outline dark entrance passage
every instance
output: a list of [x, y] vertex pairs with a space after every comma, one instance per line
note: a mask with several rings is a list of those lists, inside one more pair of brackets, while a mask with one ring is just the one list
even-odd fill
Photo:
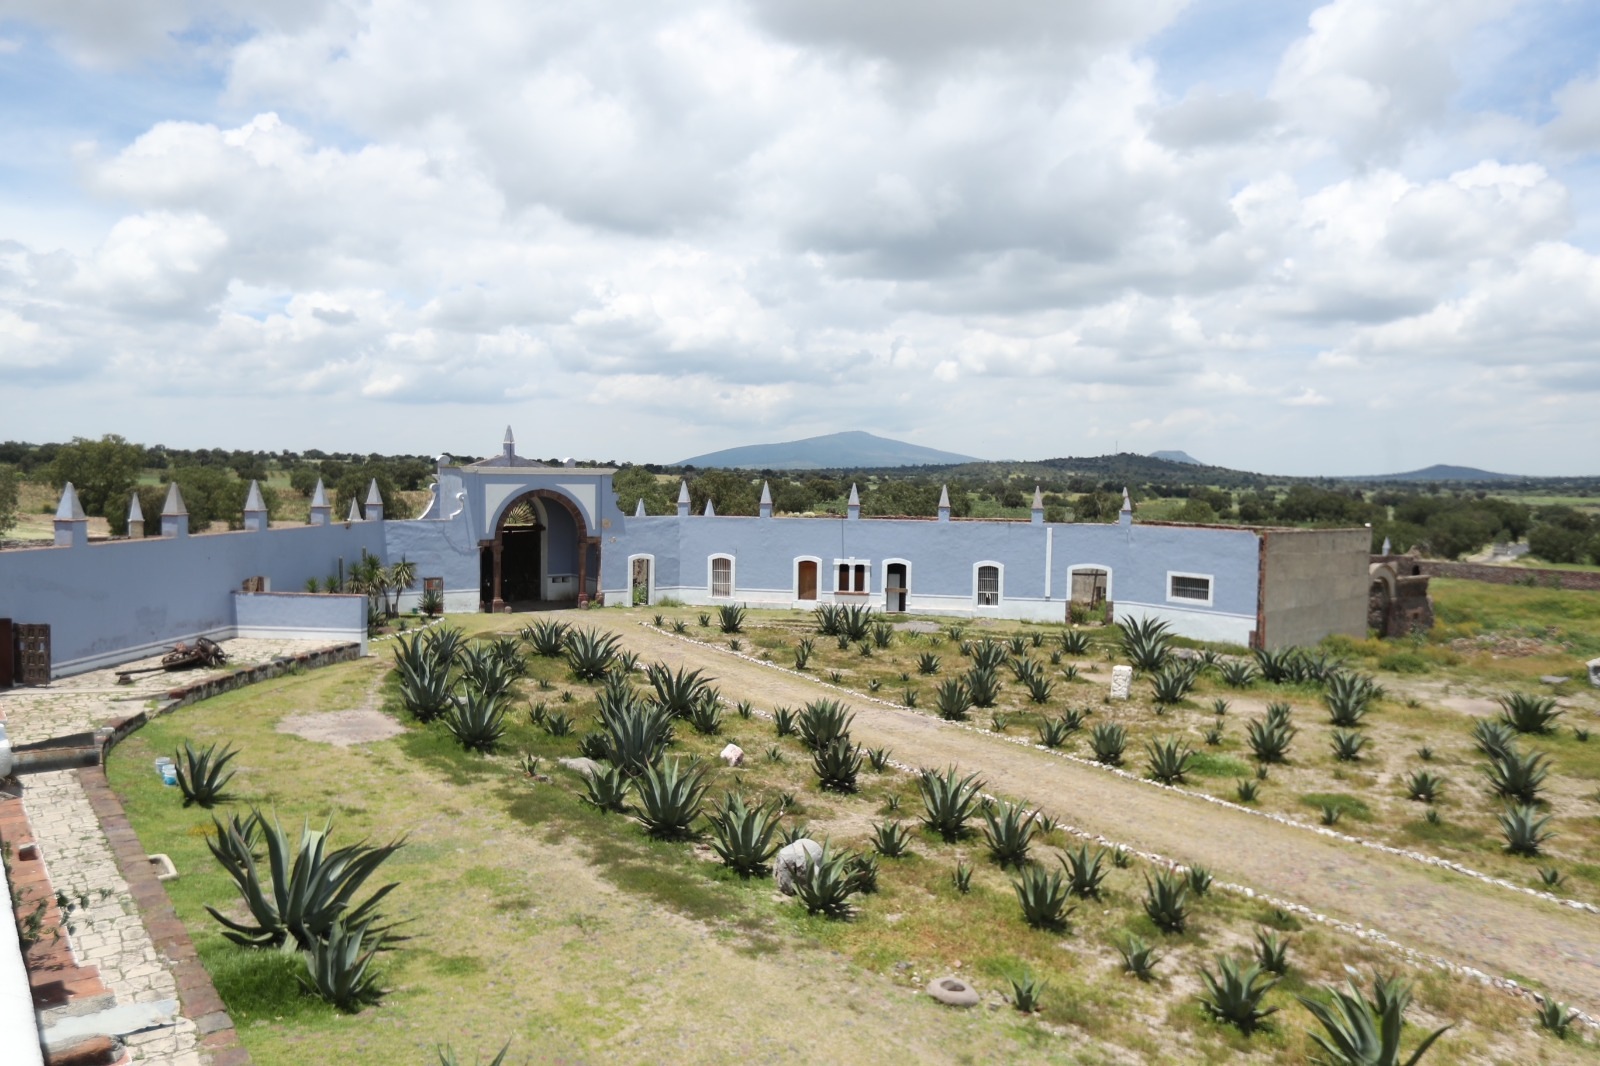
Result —
[[543, 599], [540, 577], [541, 534], [544, 527], [535, 525], [524, 527], [506, 527], [502, 534], [502, 598], [509, 603], [527, 602]]
[[885, 591], [885, 610], [889, 612], [905, 612], [907, 599], [909, 591], [907, 569], [904, 563], [890, 563], [887, 567]]

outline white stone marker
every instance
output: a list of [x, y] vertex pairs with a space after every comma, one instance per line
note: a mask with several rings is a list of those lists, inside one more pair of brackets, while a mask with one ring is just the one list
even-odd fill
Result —
[[1113, 667], [1110, 694], [1110, 698], [1114, 700], [1127, 700], [1130, 694], [1133, 670], [1130, 665], [1118, 665]]

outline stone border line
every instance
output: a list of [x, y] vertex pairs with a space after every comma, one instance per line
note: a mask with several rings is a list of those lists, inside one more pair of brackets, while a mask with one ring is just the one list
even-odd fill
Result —
[[1450, 860], [1313, 825], [1282, 815], [1245, 806], [1213, 795], [1159, 782], [1067, 752], [1034, 743], [1025, 738], [995, 732], [967, 722], [942, 719], [926, 712], [826, 681], [821, 678], [715, 644], [665, 630], [645, 621], [639, 621], [640, 626], [667, 637], [735, 657], [752, 664], [777, 671], [853, 698], [915, 715], [972, 733], [1027, 748], [1098, 772], [1112, 774], [1142, 786], [1168, 791], [1302, 831], [1353, 844], [1418, 863], [1450, 871], [1483, 883], [1590, 914], [1600, 915], [1600, 906], [1517, 884]]
[[[1548, 997], [1509, 978], [1502, 977], [1407, 946], [1379, 930], [1318, 912], [1304, 905], [1275, 897], [1240, 884], [1217, 879], [1212, 883], [1215, 888], [1261, 902], [1380, 947], [1412, 963], [1430, 966], [1453, 975], [1469, 978], [1511, 996], [1543, 1006]], [[801, 678], [830, 689], [900, 710], [914, 710], [851, 690], [730, 649], [666, 631], [641, 620], [640, 626], [674, 639], [727, 654]], [[1118, 849], [1174, 871], [1188, 870], [1183, 864], [1157, 853], [1136, 849], [1076, 825], [1058, 820], [1055, 825], [1066, 833], [1111, 849]], [[949, 722], [979, 734], [1006, 740], [1101, 769], [1115, 769], [1036, 745], [957, 722]], [[1294, 828], [1322, 831], [1326, 835], [1414, 858], [1431, 858], [1405, 852], [1289, 820], [1272, 818]], [[1593, 1031], [1600, 1030], [1600, 1019], [1569, 1006], [1577, 1022]], [[1173, 788], [1120, 771], [1114, 771], [1132, 780], [1200, 798], [1215, 799], [1206, 795]], [[923, 769], [891, 759], [887, 763], [898, 771], [919, 777]], [[1273, 816], [1219, 800], [1219, 804], [1263, 817]], [[770, 712], [752, 708], [755, 715], [772, 722], [773, 718]], [[1484, 881], [1499, 883], [1495, 879], [1479, 874]], [[932, 720], [945, 722], [930, 715], [921, 715]], [[1000, 800], [989, 792], [981, 795]], [[1545, 893], [1529, 892], [1536, 896], [1549, 896]], [[1589, 904], [1580, 906], [1594, 912]]]
[[102, 765], [79, 770], [79, 782], [109, 843], [119, 869], [128, 886], [149, 937], [168, 964], [178, 990], [182, 1013], [194, 1023], [200, 1035], [200, 1047], [209, 1055], [212, 1066], [250, 1066], [249, 1052], [240, 1044], [235, 1027], [170, 900], [155, 873], [117, 795], [111, 790]]

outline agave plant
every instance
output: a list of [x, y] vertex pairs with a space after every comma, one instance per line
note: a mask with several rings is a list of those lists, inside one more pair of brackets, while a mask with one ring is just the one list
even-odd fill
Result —
[[569, 735], [575, 730], [575, 721], [564, 712], [548, 712], [542, 718], [541, 723], [546, 732], [553, 737], [564, 737]]
[[1514, 748], [1510, 748], [1492, 758], [1484, 772], [1497, 796], [1529, 805], [1539, 802], [1544, 783], [1549, 773], [1549, 756], [1542, 752], [1522, 753]]
[[1042, 746], [1053, 749], [1058, 748], [1065, 744], [1070, 732], [1066, 722], [1060, 717], [1041, 719], [1035, 726]]
[[1067, 851], [1060, 860], [1067, 878], [1067, 888], [1070, 894], [1082, 898], [1099, 898], [1102, 883], [1109, 872], [1104, 868], [1105, 849], [1099, 848], [1091, 854], [1087, 845], [1080, 845], [1076, 851]]
[[836, 738], [813, 752], [813, 769], [819, 779], [820, 787], [825, 790], [846, 793], [857, 792], [857, 780], [864, 757], [861, 747], [851, 743], [847, 734]]
[[1038, 663], [1027, 656], [1024, 650], [1019, 649], [1014, 654], [1016, 658], [1009, 658], [1006, 662], [1018, 683], [1026, 685], [1030, 679], [1043, 676], [1041, 668]]
[[1480, 753], [1491, 759], [1496, 759], [1512, 750], [1515, 742], [1515, 732], [1504, 723], [1483, 719], [1474, 722], [1473, 733], [1474, 745]]
[[1298, 1000], [1322, 1026], [1323, 1032], [1309, 1034], [1329, 1066], [1403, 1066], [1414, 1066], [1438, 1038], [1452, 1026], [1446, 1026], [1427, 1034], [1407, 1058], [1401, 1059], [1401, 1045], [1404, 1013], [1410, 998], [1409, 987], [1398, 981], [1375, 978], [1373, 998], [1366, 997], [1351, 979], [1345, 989], [1327, 988], [1332, 1002], [1325, 1003], [1307, 996], [1297, 996]]
[[666, 748], [674, 737], [671, 716], [660, 706], [633, 699], [617, 702], [600, 702], [601, 723], [607, 761], [626, 777], [635, 778], [642, 776], [659, 763]]
[[1000, 683], [995, 669], [991, 667], [976, 666], [965, 675], [965, 683], [974, 705], [979, 708], [993, 707], [1000, 693]]
[[215, 743], [196, 753], [190, 742], [185, 739], [182, 749], [175, 753], [174, 761], [178, 786], [183, 796], [183, 806], [197, 805], [203, 808], [209, 808], [226, 798], [222, 791], [234, 774], [225, 767], [239, 753], [229, 746], [219, 753]]
[[1013, 887], [1022, 910], [1024, 920], [1032, 927], [1045, 930], [1059, 930], [1065, 927], [1067, 918], [1077, 907], [1067, 905], [1069, 897], [1061, 873], [1057, 871], [1047, 871], [1041, 867], [1029, 865], [1022, 868], [1019, 877], [1013, 881]]
[[1510, 728], [1518, 733], [1546, 734], [1553, 730], [1553, 723], [1563, 712], [1557, 709], [1555, 698], [1519, 693], [1496, 697], [1501, 709], [1501, 721]]
[[840, 609], [837, 605], [829, 604], [821, 604], [813, 610], [818, 634], [822, 636], [839, 636], [840, 628], [839, 620]]
[[968, 894], [971, 890], [971, 881], [973, 870], [970, 864], [959, 861], [952, 875], [953, 882], [957, 891], [962, 894]]
[[1203, 733], [1203, 738], [1206, 744], [1210, 746], [1221, 746], [1224, 736], [1224, 728], [1220, 725], [1214, 725], [1207, 728]]
[[1027, 688], [1030, 701], [1037, 704], [1047, 703], [1052, 693], [1053, 683], [1040, 674], [1033, 674], [1025, 683]]
[[1145, 912], [1159, 929], [1168, 933], [1181, 933], [1187, 924], [1189, 889], [1184, 878], [1165, 872], [1158, 872], [1153, 880], [1146, 876], [1146, 893], [1143, 903]]
[[860, 892], [860, 884], [849, 867], [852, 856], [843, 852], [835, 853], [824, 843], [821, 854], [796, 873], [793, 882], [796, 896], [810, 914], [819, 914], [832, 918], [845, 918], [851, 913], [850, 897]]
[[1088, 634], [1080, 630], [1072, 629], [1065, 629], [1060, 634], [1059, 641], [1062, 650], [1066, 655], [1080, 656], [1085, 655], [1089, 649], [1089, 639]]
[[835, 700], [823, 699], [810, 702], [800, 712], [797, 721], [798, 733], [805, 746], [816, 753], [839, 739], [848, 739], [854, 716], [843, 704]]
[[1155, 967], [1163, 957], [1138, 936], [1130, 935], [1124, 942], [1116, 945], [1117, 949], [1123, 960], [1124, 970], [1143, 982], [1151, 981], [1154, 977]]
[[914, 709], [918, 706], [919, 698], [919, 690], [908, 686], [902, 691], [902, 705], [908, 708]]
[[1090, 743], [1096, 760], [1107, 765], [1120, 765], [1126, 746], [1126, 731], [1120, 724], [1107, 722], [1096, 724], [1090, 734]]
[[773, 709], [773, 717], [775, 732], [778, 737], [797, 735], [798, 730], [796, 714], [792, 708], [780, 706]]
[[593, 630], [576, 630], [567, 635], [565, 642], [565, 655], [573, 676], [580, 680], [589, 681], [599, 680], [607, 676], [618, 654], [620, 640], [617, 636], [609, 634], [602, 635]]
[[498, 699], [509, 692], [515, 679], [491, 645], [479, 644], [467, 648], [458, 656], [461, 672], [461, 681], [468, 691], [492, 699]]
[[585, 775], [583, 800], [601, 811], [610, 812], [619, 812], [625, 809], [629, 787], [629, 779], [619, 767], [605, 765]]
[[1549, 997], [1545, 997], [1539, 1001], [1535, 1014], [1535, 1020], [1539, 1027], [1555, 1035], [1558, 1039], [1565, 1040], [1569, 1033], [1571, 1027], [1577, 1020], [1578, 1014], [1566, 1004]]
[[968, 822], [978, 806], [982, 784], [976, 773], [960, 777], [955, 767], [949, 767], [942, 773], [925, 769], [919, 776], [919, 789], [924, 808], [924, 823], [948, 842], [957, 841], [966, 835]]
[[1120, 623], [1122, 630], [1121, 644], [1123, 652], [1135, 669], [1152, 673], [1159, 671], [1165, 663], [1170, 651], [1172, 638], [1169, 624], [1148, 615], [1138, 619]]
[[1285, 760], [1291, 740], [1298, 731], [1284, 718], [1273, 718], [1270, 714], [1266, 720], [1251, 720], [1246, 724], [1247, 741], [1255, 757], [1262, 763], [1279, 763]]
[[1335, 728], [1330, 735], [1330, 745], [1337, 761], [1356, 761], [1360, 759], [1363, 749], [1367, 747], [1370, 738], [1360, 733]]
[[917, 660], [917, 668], [919, 673], [925, 675], [933, 675], [939, 672], [941, 664], [940, 656], [931, 652], [921, 652]]
[[973, 705], [972, 696], [965, 682], [959, 679], [951, 678], [940, 683], [936, 690], [935, 705], [941, 718], [950, 721], [964, 721]]
[[1146, 746], [1146, 753], [1149, 760], [1149, 772], [1151, 777], [1162, 784], [1171, 785], [1182, 783], [1194, 755], [1191, 748], [1174, 737], [1169, 737], [1162, 740], [1150, 740]]
[[1407, 773], [1405, 780], [1406, 793], [1410, 799], [1430, 804], [1435, 803], [1443, 794], [1444, 778], [1426, 771], [1419, 771]]
[[1008, 660], [1009, 656], [1006, 646], [986, 635], [978, 642], [972, 646], [971, 655], [975, 667], [982, 669], [996, 670]]
[[884, 823], [873, 823], [873, 846], [877, 853], [888, 858], [900, 858], [909, 854], [911, 837], [909, 831], [898, 821]]
[[862, 605], [851, 604], [840, 607], [839, 620], [839, 628], [841, 635], [847, 636], [851, 643], [859, 643], [868, 639], [873, 622], [871, 609]]
[[1257, 672], [1250, 662], [1242, 660], [1229, 660], [1221, 663], [1219, 667], [1219, 673], [1222, 680], [1228, 687], [1235, 689], [1242, 689], [1250, 687], [1257, 678]]
[[[213, 818], [213, 834], [208, 840], [209, 849], [235, 884], [251, 917], [249, 922], [234, 921], [208, 905], [206, 909], [224, 928], [224, 937], [246, 947], [282, 947], [291, 944], [302, 951], [327, 938], [336, 921], [342, 920], [347, 928], [371, 926], [377, 919], [377, 905], [397, 885], [388, 883], [358, 904], [354, 900], [380, 865], [404, 845], [401, 839], [379, 847], [360, 842], [330, 851], [331, 818], [319, 832], [303, 826], [298, 848], [293, 848], [281, 825], [252, 808], [248, 819], [223, 822]], [[265, 849], [264, 871], [253, 850], [257, 833]]]
[[1264, 996], [1276, 985], [1278, 979], [1269, 977], [1255, 963], [1243, 964], [1224, 956], [1217, 959], [1217, 972], [1202, 966], [1201, 979], [1205, 987], [1200, 996], [1202, 1008], [1217, 1021], [1233, 1025], [1246, 1035], [1253, 1033], [1264, 1020], [1280, 1008], [1274, 1007], [1262, 1008]]
[[1551, 816], [1541, 815], [1536, 807], [1529, 805], [1510, 806], [1497, 816], [1506, 844], [1506, 850], [1514, 855], [1538, 856], [1543, 843], [1556, 834], [1547, 829]]
[[1184, 875], [1188, 887], [1196, 898], [1202, 897], [1208, 894], [1214, 882], [1213, 876], [1205, 866], [1197, 863], [1188, 867]]
[[1022, 867], [1027, 861], [1036, 827], [1037, 811], [1024, 813], [1020, 806], [1012, 804], [999, 804], [983, 810], [985, 841], [991, 856], [1000, 866]]
[[493, 751], [506, 732], [504, 704], [499, 695], [490, 696], [470, 687], [462, 694], [453, 696], [451, 706], [443, 717], [447, 728], [465, 748], [487, 754]]
[[1031, 971], [1025, 970], [1020, 974], [1009, 977], [1012, 989], [1011, 1001], [1014, 1008], [1023, 1013], [1037, 1013], [1047, 983], [1037, 979]]
[[873, 623], [871, 630], [871, 636], [874, 646], [879, 649], [888, 649], [893, 645], [894, 631], [893, 625], [886, 621], [880, 620]]
[[674, 718], [687, 718], [701, 698], [712, 679], [705, 677], [701, 670], [671, 670], [663, 664], [657, 663], [650, 666], [647, 671], [647, 677], [654, 691], [654, 702]]
[[1286, 647], [1277, 649], [1257, 649], [1254, 653], [1257, 666], [1262, 677], [1270, 683], [1279, 683], [1290, 682], [1302, 675], [1303, 668], [1300, 664], [1301, 650], [1294, 647]]
[[736, 634], [742, 632], [746, 616], [745, 608], [741, 605], [731, 604], [724, 604], [717, 607], [719, 629], [726, 634]]
[[1323, 698], [1329, 712], [1331, 724], [1346, 728], [1358, 726], [1368, 710], [1377, 688], [1369, 677], [1343, 672], [1331, 675], [1328, 679]]
[[1288, 944], [1274, 932], [1267, 930], [1258, 930], [1255, 934], [1255, 955], [1257, 963], [1263, 971], [1279, 976], [1285, 976], [1288, 971]]
[[721, 732], [723, 721], [723, 712], [719, 694], [713, 689], [704, 689], [687, 716], [691, 728], [701, 735], [714, 735]]
[[763, 873], [777, 848], [778, 817], [765, 805], [749, 806], [739, 793], [728, 793], [707, 819], [712, 838], [711, 846], [723, 863], [744, 879]]
[[798, 641], [794, 650], [794, 666], [796, 670], [805, 671], [814, 651], [814, 641], [809, 638], [803, 638]]
[[845, 858], [844, 871], [857, 892], [861, 894], [872, 894], [878, 890], [879, 865], [876, 857], [870, 854], [852, 853]]
[[1239, 803], [1253, 803], [1259, 798], [1259, 784], [1256, 780], [1242, 779], [1236, 782], [1236, 793]]
[[557, 658], [563, 655], [569, 630], [568, 624], [560, 621], [546, 619], [533, 622], [521, 630], [520, 635], [536, 655], [548, 658]]
[[372, 965], [375, 956], [385, 945], [385, 936], [379, 931], [369, 938], [370, 922], [349, 922], [335, 920], [326, 937], [314, 940], [303, 952], [307, 970], [298, 977], [303, 987], [343, 1012], [356, 1013], [363, 1007], [378, 1002], [384, 994]]
[[514, 678], [525, 676], [528, 671], [528, 664], [523, 655], [519, 641], [515, 637], [503, 636], [491, 640], [487, 646], [490, 653], [498, 659], [507, 673]]
[[427, 639], [430, 634], [442, 631], [435, 629], [419, 635], [408, 642], [403, 637], [397, 640], [393, 653], [400, 682], [400, 693], [404, 705], [419, 721], [428, 722], [439, 716], [448, 708], [453, 684], [451, 669], [455, 654], [453, 647], [447, 656], [441, 657], [438, 651], [439, 641]]
[[1181, 702], [1192, 690], [1196, 680], [1196, 673], [1193, 665], [1185, 663], [1170, 663], [1158, 670], [1152, 675], [1153, 697], [1159, 706], [1170, 706]]
[[[435, 1049], [439, 1059], [438, 1066], [462, 1066], [450, 1044], [446, 1044]], [[509, 1039], [489, 1062], [486, 1066], [505, 1066], [506, 1058], [509, 1053], [510, 1042]], [[475, 1056], [475, 1063], [479, 1061]]]
[[702, 801], [707, 788], [704, 769], [696, 764], [684, 770], [679, 760], [674, 759], [650, 768], [634, 782], [639, 817], [648, 834], [659, 839], [682, 840], [693, 836], [693, 821], [700, 816]]

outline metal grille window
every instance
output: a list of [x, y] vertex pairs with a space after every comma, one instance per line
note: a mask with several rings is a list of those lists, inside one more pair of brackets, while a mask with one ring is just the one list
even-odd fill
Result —
[[1000, 593], [999, 567], [990, 565], [978, 567], [977, 576], [977, 605], [982, 606], [998, 606]]
[[1173, 575], [1170, 579], [1170, 598], [1193, 600], [1205, 602], [1211, 600], [1211, 582], [1209, 578], [1203, 577]]
[[733, 589], [733, 563], [731, 559], [724, 557], [712, 559], [712, 566], [711, 595], [715, 597], [727, 597], [732, 595]]

